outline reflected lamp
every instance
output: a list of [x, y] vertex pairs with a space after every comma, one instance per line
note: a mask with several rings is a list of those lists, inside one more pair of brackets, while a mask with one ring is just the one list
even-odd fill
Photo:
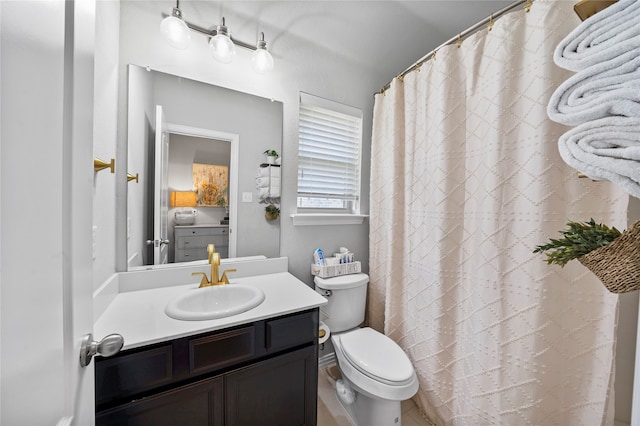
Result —
[[197, 207], [197, 196], [196, 192], [192, 191], [172, 191], [170, 194], [170, 205], [173, 207]]

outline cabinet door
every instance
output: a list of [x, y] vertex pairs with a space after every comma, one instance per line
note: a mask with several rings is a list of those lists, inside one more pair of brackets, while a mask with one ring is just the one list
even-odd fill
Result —
[[96, 426], [110, 425], [117, 426], [129, 425], [167, 426], [220, 426], [224, 424], [224, 417], [223, 406], [224, 402], [223, 391], [223, 380], [220, 376], [181, 387], [128, 403], [96, 414]]
[[226, 409], [226, 425], [231, 426], [262, 425], [260, 426], [281, 425], [285, 426], [316, 425], [317, 405], [317, 389], [318, 371], [317, 346], [314, 345], [231, 372], [225, 376]]

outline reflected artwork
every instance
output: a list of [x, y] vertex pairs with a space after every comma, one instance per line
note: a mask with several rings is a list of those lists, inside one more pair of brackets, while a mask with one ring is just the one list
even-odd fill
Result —
[[197, 198], [198, 206], [228, 207], [228, 167], [226, 166], [193, 163], [192, 173], [193, 177], [194, 190], [197, 194]]

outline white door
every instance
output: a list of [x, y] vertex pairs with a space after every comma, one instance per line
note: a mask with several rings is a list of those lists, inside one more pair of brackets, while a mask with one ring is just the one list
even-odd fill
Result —
[[156, 105], [156, 118], [154, 178], [154, 263], [155, 265], [168, 263], [168, 245], [170, 241], [168, 237], [168, 160], [169, 135], [162, 105]]
[[68, 0], [0, 2], [0, 31], [2, 55], [0, 126], [3, 130], [0, 142], [2, 176], [0, 196], [2, 249], [0, 253], [1, 309], [2, 328], [0, 350], [2, 362], [0, 404], [0, 424], [13, 425], [68, 424], [85, 426], [94, 424], [94, 383], [93, 364], [83, 369], [78, 362], [82, 337], [93, 330], [92, 195], [93, 172], [92, 167], [94, 68], [95, 0], [69, 1]]
[[113, 178], [106, 173], [93, 175], [90, 167], [87, 171], [86, 163], [92, 164], [93, 150], [93, 138], [95, 27], [96, 1], [65, 2], [68, 20], [73, 7], [73, 19], [67, 22], [65, 30], [68, 40], [73, 33], [73, 45], [65, 46], [65, 52], [73, 48], [73, 56], [65, 56], [65, 74], [72, 72], [72, 88], [65, 88], [64, 98], [72, 96], [63, 113], [63, 119], [67, 126], [65, 137], [66, 152], [62, 157], [62, 166], [66, 173], [62, 189], [64, 202], [62, 210], [63, 222], [63, 252], [69, 263], [63, 267], [63, 298], [65, 370], [65, 410], [60, 424], [93, 425], [95, 420], [94, 375], [93, 362], [86, 368], [79, 364], [80, 348], [83, 338], [93, 332], [93, 243], [92, 239], [93, 213], [92, 203], [87, 203], [93, 196], [93, 179], [104, 179]]

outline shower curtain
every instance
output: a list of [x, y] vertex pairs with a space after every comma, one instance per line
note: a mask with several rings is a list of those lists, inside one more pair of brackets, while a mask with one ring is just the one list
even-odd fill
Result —
[[595, 276], [575, 260], [563, 268], [546, 264], [544, 256], [531, 253], [536, 246], [558, 236], [568, 220], [587, 221], [591, 218], [625, 230], [627, 195], [612, 184], [582, 179], [558, 157], [557, 140], [568, 128], [549, 121], [545, 107], [554, 89], [572, 74], [555, 66], [552, 59], [554, 46], [580, 22], [572, 10], [573, 2], [537, 0], [529, 12], [515, 11], [496, 20], [493, 28], [479, 31], [461, 44], [444, 47], [418, 70], [393, 81], [387, 92], [375, 96], [371, 180], [369, 324], [392, 338], [405, 350], [419, 375], [420, 389], [414, 400], [431, 420], [439, 425], [596, 425], [613, 423], [613, 378], [618, 297], [608, 292]]

